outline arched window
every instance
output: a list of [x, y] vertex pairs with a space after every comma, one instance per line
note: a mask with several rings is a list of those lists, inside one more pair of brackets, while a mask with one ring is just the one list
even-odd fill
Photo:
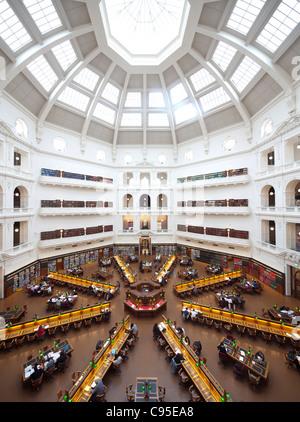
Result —
[[261, 136], [262, 138], [266, 136], [270, 135], [270, 132], [271, 134], [273, 128], [273, 124], [272, 120], [268, 118], [269, 119], [265, 119], [261, 126]]
[[15, 129], [17, 134], [22, 137], [27, 138], [28, 134], [28, 128], [26, 124], [23, 119], [17, 119], [15, 125]]
[[233, 137], [228, 137], [224, 140], [223, 145], [223, 150], [225, 151], [229, 151], [233, 149], [235, 147], [236, 143], [235, 139], [231, 138]]
[[149, 195], [145, 194], [143, 194], [140, 198], [140, 207], [143, 208], [150, 208], [151, 206], [151, 200]]

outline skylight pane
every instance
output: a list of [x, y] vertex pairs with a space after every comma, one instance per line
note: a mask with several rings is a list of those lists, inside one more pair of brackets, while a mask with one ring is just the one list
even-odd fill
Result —
[[54, 6], [53, 5], [51, 0], [23, 0], [24, 3], [41, 33], [44, 34], [62, 25], [62, 24]]
[[191, 103], [190, 103], [181, 107], [174, 111], [174, 115], [176, 124], [179, 124], [186, 121], [191, 119], [195, 117], [196, 115], [196, 111], [194, 107]]
[[128, 107], [133, 107], [131, 108], [137, 107], [141, 107], [141, 93], [139, 92], [128, 92], [126, 98], [125, 105], [123, 106]]
[[99, 79], [99, 76], [94, 72], [87, 68], [84, 68], [74, 79], [74, 81], [78, 83], [79, 85], [83, 86], [91, 91], [93, 91]]
[[85, 95], [69, 87], [66, 87], [63, 92], [62, 92], [58, 98], [58, 100], [77, 109], [81, 111], [85, 111], [89, 102], [90, 98]]
[[108, 82], [103, 92], [102, 97], [106, 99], [111, 102], [111, 103], [116, 104], [118, 103], [119, 93], [119, 89], [109, 83]]
[[115, 114], [116, 114], [114, 110], [100, 103], [98, 103], [96, 107], [94, 112], [94, 116], [104, 121], [113, 125], [115, 121]]
[[231, 100], [229, 96], [224, 90], [222, 87], [219, 88], [207, 94], [200, 98], [200, 102], [204, 112], [208, 111], [217, 107]]
[[185, 99], [188, 97], [186, 92], [182, 84], [180, 83], [174, 87], [170, 90], [171, 99], [173, 104], [176, 104]]
[[141, 113], [123, 113], [121, 122], [121, 126], [135, 127], [139, 127], [143, 124], [142, 123]]
[[255, 20], [265, 3], [265, 0], [238, 0], [236, 4], [228, 21], [226, 26], [235, 30], [245, 35], [247, 34]]
[[161, 108], [165, 107], [165, 104], [163, 94], [160, 92], [150, 92], [149, 95], [149, 107], [154, 108]]
[[280, 4], [256, 40], [260, 44], [272, 52], [275, 52], [278, 48], [297, 25], [300, 21], [300, 2], [296, 0], [283, 0]]
[[52, 51], [63, 70], [66, 71], [69, 67], [77, 58], [76, 54], [74, 50], [70, 41], [66, 41], [66, 42], [60, 44], [53, 48]]
[[25, 45], [29, 43], [32, 39], [9, 5], [6, 0], [0, 0], [0, 35], [6, 44], [10, 47], [13, 52], [15, 52]]
[[151, 127], [167, 127], [169, 126], [169, 122], [168, 117], [166, 113], [149, 113], [148, 118], [148, 126]]
[[31, 62], [27, 67], [27, 68], [48, 93], [49, 92], [58, 79], [57, 75], [56, 74], [51, 67], [47, 61], [44, 57], [45, 56], [39, 56], [39, 57]]
[[251, 59], [249, 57], [245, 57], [234, 73], [231, 79], [232, 83], [235, 85], [239, 92], [242, 92], [244, 88], [248, 85], [253, 78], [259, 71], [261, 67]]
[[229, 45], [221, 41], [220, 41], [213, 55], [212, 60], [225, 72], [227, 68], [234, 56], [237, 50]]
[[195, 74], [191, 75], [190, 79], [196, 92], [216, 81], [215, 80], [214, 78], [206, 69], [202, 68], [202, 69], [196, 72]]

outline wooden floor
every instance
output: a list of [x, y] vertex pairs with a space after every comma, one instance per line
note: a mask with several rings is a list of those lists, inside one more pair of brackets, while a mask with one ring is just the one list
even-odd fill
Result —
[[[236, 331], [234, 335], [241, 346], [254, 352], [261, 350], [270, 364], [268, 383], [261, 385], [254, 391], [247, 378], [239, 379], [233, 374], [231, 361], [227, 366], [219, 363], [217, 346], [226, 333], [224, 329], [219, 332], [214, 328], [203, 327], [181, 319], [181, 300], [173, 292], [173, 285], [180, 281], [177, 276], [180, 268], [178, 263], [165, 288], [167, 307], [161, 313], [184, 329], [191, 341], [200, 340], [202, 344], [202, 355], [207, 358], [207, 367], [219, 384], [227, 391], [234, 402], [299, 402], [300, 373], [293, 368], [287, 368], [285, 364], [285, 353], [292, 348], [289, 342], [281, 347], [274, 343], [266, 344], [260, 336], [253, 340], [246, 336], [240, 337]], [[128, 314], [123, 305], [127, 288], [121, 283], [120, 293], [111, 301], [112, 319], [99, 325], [95, 323], [90, 327], [83, 327], [78, 331], [71, 328], [67, 334], [57, 333], [56, 338], [68, 338], [75, 349], [69, 362], [69, 368], [63, 373], [55, 373], [54, 378], [43, 383], [40, 391], [32, 391], [31, 385], [24, 386], [22, 381], [21, 366], [30, 354], [38, 354], [39, 349], [47, 345], [52, 346], [55, 339], [46, 338], [41, 344], [24, 344], [18, 349], [8, 352], [0, 351], [0, 402], [56, 402], [58, 389], [70, 389], [72, 385], [71, 375], [73, 371], [83, 371], [89, 363], [98, 340], [107, 338], [109, 330], [115, 323], [120, 321]], [[175, 403], [188, 402], [191, 397], [187, 388], [179, 383], [179, 376], [172, 373], [169, 360], [165, 359], [165, 351], [158, 348], [157, 342], [153, 340], [152, 331], [153, 325], [162, 321], [161, 315], [143, 318], [131, 315], [130, 320], [136, 322], [139, 332], [139, 337], [134, 348], [129, 351], [129, 358], [123, 362], [119, 373], [108, 372], [103, 380], [107, 388], [106, 398], [108, 402], [127, 402], [126, 393], [126, 385], [135, 383], [137, 377], [151, 376], [158, 377], [158, 384], [167, 388], [165, 402]], [[244, 295], [246, 302], [243, 311], [248, 314], [262, 316], [262, 308], [285, 305], [293, 308], [300, 305], [297, 299], [283, 296], [265, 285], [262, 295]], [[0, 311], [9, 307], [27, 305], [28, 311], [22, 321], [30, 320], [35, 314], [41, 317], [47, 315], [46, 297], [27, 297], [25, 290], [0, 301]], [[200, 304], [216, 306], [214, 291], [201, 294], [197, 299]], [[77, 307], [95, 304], [97, 299], [80, 292]], [[150, 280], [153, 276], [152, 272], [142, 274], [138, 272], [138, 263], [133, 263], [129, 266], [137, 272], [139, 280]], [[84, 266], [84, 277], [88, 278], [98, 267], [94, 263]], [[197, 262], [193, 264], [199, 269], [199, 277], [205, 276], [204, 264]], [[117, 271], [113, 269], [113, 278], [109, 280], [115, 285], [119, 279]], [[54, 293], [67, 291], [67, 287], [55, 286]]]

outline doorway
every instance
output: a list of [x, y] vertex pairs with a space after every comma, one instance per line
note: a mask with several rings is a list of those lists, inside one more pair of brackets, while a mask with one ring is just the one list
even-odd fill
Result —
[[150, 237], [141, 237], [140, 240], [140, 255], [149, 255], [151, 250], [151, 241]]

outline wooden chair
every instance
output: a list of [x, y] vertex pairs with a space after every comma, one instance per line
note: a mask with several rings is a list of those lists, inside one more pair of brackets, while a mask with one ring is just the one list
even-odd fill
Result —
[[166, 388], [161, 386], [158, 386], [158, 400], [159, 402], [163, 402], [165, 398], [166, 390]]
[[270, 319], [270, 316], [267, 310], [266, 312], [264, 308], [262, 308], [262, 309], [262, 317], [265, 318]]
[[74, 324], [74, 328], [76, 329], [80, 329], [80, 328], [82, 324], [82, 320], [78, 321], [75, 321]]
[[33, 355], [32, 354], [28, 356], [27, 357], [27, 362], [28, 362], [33, 359]]
[[72, 381], [73, 385], [77, 382], [81, 374], [81, 371], [74, 371], [72, 374]]
[[158, 347], [161, 348], [165, 348], [167, 344], [164, 338], [160, 337], [158, 339]]
[[33, 389], [34, 390], [35, 390], [39, 391], [43, 380], [44, 374], [43, 372], [40, 377], [41, 378], [39, 378], [35, 380], [32, 380], [31, 378], [31, 385]]
[[12, 348], [15, 342], [15, 341], [13, 338], [12, 340], [8, 340], [4, 341], [3, 348], [6, 351], [11, 351]]
[[121, 372], [121, 371], [120, 367], [123, 360], [123, 357], [122, 360], [118, 363], [114, 361], [113, 361], [111, 366], [112, 368], [116, 373]]
[[68, 324], [65, 324], [61, 326], [61, 330], [65, 335], [68, 331], [70, 326], [69, 322]]
[[238, 332], [241, 337], [245, 332], [246, 327], [244, 326], [237, 325], [236, 327]]
[[220, 322], [214, 321], [214, 326], [219, 332], [221, 330], [223, 325], [221, 321]]
[[295, 340], [292, 338], [290, 338], [291, 343], [294, 347], [295, 348], [298, 350], [300, 349], [300, 342], [299, 340]]
[[127, 400], [130, 402], [134, 402], [135, 398], [135, 389], [131, 383], [130, 385], [126, 386], [126, 392]]
[[256, 329], [247, 328], [247, 333], [250, 337], [254, 339], [254, 337], [255, 339], [257, 334]]
[[107, 400], [105, 399], [105, 395], [107, 391], [107, 388], [104, 384], [104, 393], [101, 395], [96, 395], [95, 399], [94, 400], [94, 401], [99, 402], [106, 402]]
[[186, 372], [185, 372], [183, 368], [181, 368], [178, 372], [178, 374], [180, 378], [179, 384], [187, 385], [188, 384], [190, 379]]
[[269, 343], [271, 342], [272, 338], [272, 334], [270, 333], [266, 333], [262, 331], [262, 336], [264, 340], [264, 342], [268, 344]]
[[63, 362], [58, 363], [57, 366], [57, 370], [64, 373], [66, 368], [68, 367], [69, 359], [69, 357], [67, 357], [67, 359]]
[[100, 316], [95, 316], [95, 320], [97, 323], [101, 323], [103, 318], [102, 315], [98, 315]]
[[219, 352], [219, 362], [220, 362], [225, 365], [228, 361], [228, 355], [220, 351]]
[[54, 365], [53, 367], [49, 369], [44, 371], [45, 380], [47, 381], [54, 378], [53, 375], [54, 372], [56, 368]]
[[173, 350], [167, 345], [165, 348], [166, 354], [166, 355], [165, 359], [169, 359], [171, 360], [173, 358], [174, 354]]
[[205, 321], [205, 318], [200, 316], [198, 316], [198, 322], [200, 325], [204, 325]]
[[56, 326], [52, 328], [48, 328], [47, 333], [48, 331], [48, 334], [50, 337], [55, 335], [57, 328]]
[[245, 366], [244, 364], [236, 363], [233, 367], [233, 373], [239, 377], [243, 377], [244, 376]]
[[285, 342], [285, 337], [283, 336], [279, 336], [275, 334], [275, 340], [277, 345], [280, 346], [284, 344]]
[[27, 337], [27, 341], [30, 342], [34, 342], [36, 339], [36, 333], [32, 334], [28, 334]]
[[226, 331], [231, 332], [233, 327], [231, 323], [226, 323], [228, 324], [224, 324], [224, 327]]
[[295, 365], [295, 363], [293, 359], [289, 357], [289, 353], [287, 351], [285, 354], [285, 363], [288, 369], [289, 368], [294, 367]]
[[190, 402], [200, 402], [202, 400], [201, 397], [198, 392], [195, 386], [193, 385], [192, 384], [189, 388], [190, 395], [191, 397], [189, 401]]
[[260, 383], [261, 380], [260, 376], [258, 376], [254, 374], [248, 369], [248, 378], [251, 385], [253, 386], [254, 390], [255, 390]]
[[208, 327], [212, 327], [213, 326], [213, 322], [214, 322], [212, 319], [208, 318], [206, 318], [206, 324]]
[[120, 355], [123, 359], [127, 358], [127, 359], [129, 358], [128, 355], [129, 348], [128, 345], [125, 345], [120, 351], [119, 353]]
[[17, 338], [15, 340], [15, 344], [17, 347], [21, 346], [24, 342], [26, 338], [25, 334], [23, 337]]
[[64, 397], [68, 394], [68, 391], [64, 390], [64, 393], [62, 389], [60, 389], [57, 393], [57, 402], [61, 402], [64, 401]]
[[90, 327], [92, 323], [92, 318], [88, 318], [90, 319], [86, 319], [84, 320], [84, 324], [86, 327]]

